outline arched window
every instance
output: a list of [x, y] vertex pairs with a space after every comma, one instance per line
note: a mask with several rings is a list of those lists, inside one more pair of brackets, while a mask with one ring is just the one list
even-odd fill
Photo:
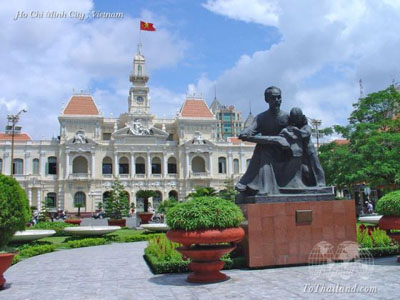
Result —
[[247, 159], [246, 162], [246, 163], [248, 169], [251, 159]]
[[112, 174], [112, 159], [110, 157], [106, 157], [103, 159], [102, 166], [102, 174], [104, 175], [108, 174]]
[[127, 157], [121, 157], [119, 161], [119, 174], [129, 174], [129, 161]]
[[84, 192], [78, 191], [80, 192], [76, 192], [74, 196], [74, 206], [77, 206], [78, 203], [82, 204], [82, 207], [86, 207], [86, 196]]
[[153, 206], [154, 210], [157, 210], [162, 201], [162, 193], [159, 191], [155, 191], [157, 195], [153, 197]]
[[73, 174], [88, 174], [88, 162], [86, 158], [82, 156], [77, 156], [73, 161]]
[[234, 174], [238, 174], [239, 172], [239, 161], [238, 159], [234, 159], [233, 162], [233, 164]]
[[170, 157], [168, 160], [168, 174], [176, 174], [177, 172], [177, 166], [175, 157]]
[[56, 207], [56, 193], [52, 192], [51, 193], [47, 193], [46, 200], [46, 206], [50, 208], [52, 208]]
[[169, 198], [173, 198], [178, 199], [178, 194], [175, 190], [171, 190], [168, 195]]
[[57, 158], [55, 157], [48, 157], [48, 174], [51, 175], [56, 175], [57, 173]]
[[145, 161], [143, 157], [140, 157], [136, 158], [135, 166], [136, 168], [136, 174], [145, 174]]
[[1, 158], [0, 159], [0, 174], [2, 174], [3, 170], [2, 172], [3, 168], [3, 162]]
[[104, 203], [107, 198], [111, 195], [110, 191], [107, 191], [103, 193], [102, 199], [103, 203]]
[[32, 165], [32, 174], [34, 175], [38, 175], [39, 173], [39, 159], [35, 158], [34, 160], [33, 158]]
[[199, 156], [197, 156], [193, 158], [192, 163], [192, 171], [195, 173], [204, 173], [205, 171], [205, 162], [203, 158]]
[[226, 174], [226, 158], [224, 157], [219, 157], [218, 160], [218, 169], [220, 174]]
[[159, 157], [154, 157], [152, 160], [152, 174], [161, 174], [161, 161]]
[[23, 173], [23, 159], [14, 159], [13, 162], [13, 174], [18, 175], [22, 175]]

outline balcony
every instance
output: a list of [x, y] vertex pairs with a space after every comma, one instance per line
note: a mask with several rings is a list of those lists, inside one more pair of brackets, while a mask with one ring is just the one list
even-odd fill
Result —
[[72, 179], [87, 179], [91, 176], [90, 175], [89, 173], [73, 173], [69, 175], [69, 178]]
[[103, 178], [105, 178], [109, 179], [113, 178], [113, 174], [103, 174]]
[[152, 176], [150, 177], [159, 179], [163, 176], [161, 174], [152, 174]]
[[168, 176], [166, 177], [171, 178], [178, 178], [178, 174], [176, 173], [170, 173], [166, 175]]
[[135, 178], [142, 179], [144, 179], [146, 176], [146, 174], [135, 174]]
[[119, 176], [121, 179], [125, 179], [129, 178], [130, 175], [128, 174], [119, 174]]
[[208, 177], [208, 173], [206, 172], [191, 172], [189, 177], [192, 178], [204, 178]]

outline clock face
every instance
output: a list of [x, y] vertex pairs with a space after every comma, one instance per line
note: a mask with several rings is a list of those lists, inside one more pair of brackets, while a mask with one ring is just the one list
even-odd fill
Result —
[[138, 96], [137, 98], [137, 102], [139, 103], [143, 103], [144, 100], [142, 96]]

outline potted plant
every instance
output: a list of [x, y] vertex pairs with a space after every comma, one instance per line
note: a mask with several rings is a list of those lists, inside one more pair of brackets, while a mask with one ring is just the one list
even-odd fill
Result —
[[392, 233], [391, 230], [400, 230], [400, 190], [392, 192], [387, 194], [378, 200], [375, 211], [384, 216], [379, 220], [379, 226], [382, 230], [386, 230], [387, 234], [394, 240], [400, 241], [400, 233]]
[[79, 209], [78, 210], [76, 217], [78, 218], [68, 218], [63, 222], [71, 224], [80, 225], [81, 223], [80, 214], [80, 210], [83, 206], [84, 208], [84, 204], [80, 202], [76, 202], [78, 203], [74, 203], [74, 207]]
[[142, 198], [144, 202], [144, 212], [142, 212], [138, 213], [141, 220], [141, 224], [148, 224], [149, 221], [153, 215], [153, 212], [149, 212], [149, 198], [157, 196], [157, 194], [155, 191], [151, 190], [140, 190], [136, 193], [136, 197], [138, 198]]
[[130, 213], [133, 218], [135, 211], [135, 209], [136, 207], [134, 202], [131, 202], [130, 205]]
[[8, 253], [9, 251], [6, 246], [13, 236], [16, 231], [21, 231], [25, 229], [25, 224], [29, 221], [30, 217], [29, 203], [28, 202], [25, 191], [21, 188], [18, 182], [14, 178], [0, 174], [0, 288], [3, 287], [6, 281], [3, 275], [10, 265], [15, 254], [16, 253]]
[[[217, 282], [228, 279], [226, 275], [220, 272], [224, 265], [220, 258], [236, 248], [236, 243], [240, 242], [244, 236], [244, 230], [239, 226], [244, 218], [240, 209], [232, 202], [221, 198], [209, 196], [193, 198], [185, 202], [181, 202], [167, 211], [167, 225], [172, 229], [167, 232], [167, 237], [172, 241], [184, 245], [176, 249], [183, 255], [192, 259], [188, 269], [194, 271], [187, 277], [187, 281], [200, 283]], [[222, 245], [220, 243], [231, 243]]]
[[113, 184], [110, 191], [108, 196], [105, 200], [105, 211], [106, 215], [109, 219], [108, 220], [108, 225], [111, 226], [113, 225], [116, 226], [126, 227], [126, 219], [123, 219], [123, 217], [127, 217], [129, 214], [129, 201], [127, 193], [124, 189], [124, 187], [118, 179]]

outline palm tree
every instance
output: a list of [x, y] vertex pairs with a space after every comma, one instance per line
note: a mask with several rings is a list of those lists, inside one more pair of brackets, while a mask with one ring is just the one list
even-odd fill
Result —
[[158, 195], [157, 194], [155, 191], [151, 190], [140, 190], [136, 193], [136, 197], [138, 198], [142, 198], [144, 202], [144, 212], [148, 212], [149, 203], [148, 200], [150, 197], [154, 197]]
[[193, 198], [207, 196], [215, 196], [217, 195], [217, 191], [212, 187], [196, 187], [195, 192], [190, 193], [186, 198], [189, 199], [189, 198]]
[[83, 203], [79, 202], [78, 202], [74, 204], [74, 207], [78, 208], [78, 211], [77, 216], [80, 217], [80, 211], [81, 207], [84, 207]]

